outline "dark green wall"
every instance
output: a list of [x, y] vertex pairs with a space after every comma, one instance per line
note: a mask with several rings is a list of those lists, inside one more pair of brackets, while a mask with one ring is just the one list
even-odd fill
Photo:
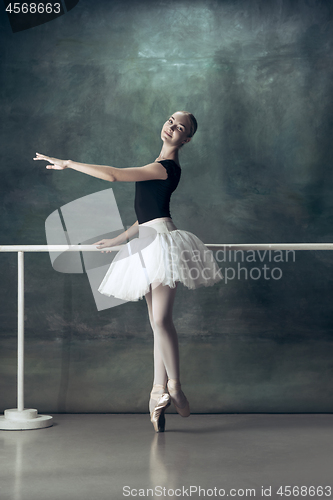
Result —
[[[73, 10], [51, 22], [13, 35], [7, 18], [2, 13], [0, 97], [1, 113], [1, 244], [46, 244], [44, 222], [51, 212], [75, 199], [110, 187], [109, 183], [72, 171], [50, 171], [32, 159], [36, 151], [53, 156], [85, 162], [121, 166], [145, 165], [155, 159], [161, 147], [160, 129], [167, 115], [181, 108], [193, 112], [200, 123], [196, 137], [181, 153], [182, 180], [172, 200], [171, 210], [176, 226], [194, 233], [206, 243], [332, 242], [333, 237], [332, 152], [333, 3], [313, 0], [190, 1], [165, 2], [81, 0]], [[281, 279], [234, 279], [210, 288], [191, 291], [179, 286], [175, 308], [175, 323], [180, 335], [182, 381], [195, 412], [332, 412], [333, 256], [331, 252], [296, 252], [294, 262], [262, 261], [242, 263], [246, 268], [279, 267], [283, 272]], [[146, 411], [152, 376], [152, 337], [144, 300], [97, 312], [86, 275], [64, 275], [53, 270], [48, 254], [26, 254], [26, 370], [26, 406], [46, 412], [99, 412]], [[0, 318], [1, 324], [1, 410], [16, 406], [16, 329], [17, 267], [15, 254], [1, 254]], [[134, 184], [112, 185], [125, 227], [136, 220], [133, 206]], [[219, 262], [221, 267], [237, 267], [237, 262]]]

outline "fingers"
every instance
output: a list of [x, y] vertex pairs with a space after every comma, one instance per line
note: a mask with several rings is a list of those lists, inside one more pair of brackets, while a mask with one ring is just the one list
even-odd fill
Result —
[[66, 162], [62, 160], [44, 155], [41, 154], [36, 152], [36, 157], [32, 159], [35, 160], [41, 160], [49, 162], [52, 165], [47, 165], [46, 168], [51, 169], [60, 170], [64, 170], [66, 167]]
[[[36, 152], [36, 157], [32, 159], [35, 160], [39, 160], [48, 161], [49, 163], [53, 163], [53, 162], [51, 158], [47, 156], [37, 153]], [[47, 165], [46, 168], [53, 168], [55, 167], [54, 164], [50, 165]]]
[[36, 157], [32, 159], [35, 160], [48, 160], [49, 157], [46, 156], [38, 153], [36, 151]]
[[97, 249], [104, 248], [106, 246], [104, 242], [103, 241], [102, 239], [101, 241], [99, 241], [95, 243], [91, 244], [94, 245], [101, 245], [96, 247], [99, 248]]

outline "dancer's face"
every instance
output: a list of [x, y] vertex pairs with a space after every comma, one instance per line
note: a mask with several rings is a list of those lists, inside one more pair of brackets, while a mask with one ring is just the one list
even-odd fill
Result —
[[188, 116], [180, 112], [176, 112], [167, 120], [163, 126], [161, 133], [161, 139], [167, 144], [171, 146], [181, 147], [183, 143], [188, 143], [191, 139], [189, 136], [191, 128], [191, 124]]

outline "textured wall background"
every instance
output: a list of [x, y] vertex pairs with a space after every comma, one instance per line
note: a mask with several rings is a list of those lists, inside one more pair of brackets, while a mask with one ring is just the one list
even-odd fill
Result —
[[[49, 214], [70, 201], [110, 187], [109, 183], [72, 171], [47, 171], [42, 163], [32, 161], [35, 152], [85, 162], [123, 166], [143, 165], [155, 159], [161, 147], [160, 129], [167, 116], [178, 109], [189, 109], [198, 118], [199, 132], [181, 154], [182, 180], [172, 200], [171, 211], [177, 227], [196, 233], [205, 243], [328, 242], [333, 241], [332, 150], [333, 3], [313, 0], [193, 1], [81, 1], [72, 11], [49, 23], [14, 34], [3, 12], [1, 20], [1, 147], [1, 244], [46, 244], [44, 222]], [[250, 277], [230, 280], [210, 288], [191, 291], [179, 286], [174, 317], [180, 338], [182, 381], [194, 412], [332, 412], [332, 328], [333, 254], [319, 252], [297, 252], [293, 263], [284, 253], [240, 264], [251, 272], [251, 268], [278, 267], [282, 272], [281, 279]], [[66, 275], [53, 271], [48, 254], [26, 254], [26, 407], [35, 407], [41, 412], [145, 412], [152, 380], [152, 337], [144, 300], [97, 312], [86, 275]], [[1, 283], [1, 410], [16, 406], [16, 329], [17, 267], [15, 254], [0, 254]], [[134, 183], [112, 185], [124, 225], [134, 224]], [[240, 258], [219, 262], [220, 267], [237, 269]]]

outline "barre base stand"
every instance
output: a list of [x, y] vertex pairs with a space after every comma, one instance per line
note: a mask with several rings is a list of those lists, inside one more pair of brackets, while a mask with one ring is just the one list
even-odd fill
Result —
[[37, 409], [25, 409], [24, 406], [24, 252], [19, 250], [18, 255], [18, 352], [17, 375], [17, 398], [18, 408], [10, 409], [5, 410], [4, 415], [0, 417], [0, 430], [24, 430], [45, 428], [53, 425], [53, 417], [46, 415], [39, 415]]
[[36, 429], [48, 427], [53, 425], [53, 417], [46, 415], [39, 415], [37, 409], [25, 409], [21, 410], [14, 408], [16, 409], [8, 409], [4, 411], [4, 416], [0, 416], [0, 430], [23, 430]]

